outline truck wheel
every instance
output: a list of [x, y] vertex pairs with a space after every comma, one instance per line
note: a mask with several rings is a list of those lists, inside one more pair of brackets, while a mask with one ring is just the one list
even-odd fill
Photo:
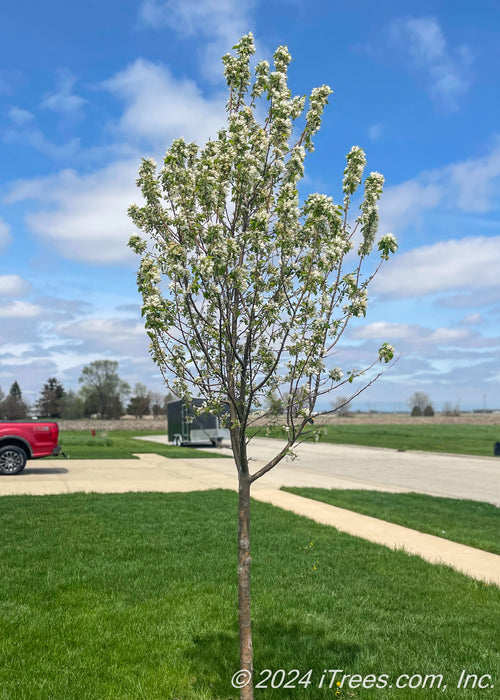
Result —
[[27, 455], [23, 449], [15, 445], [0, 447], [0, 474], [11, 475], [19, 474], [25, 467], [27, 459]]

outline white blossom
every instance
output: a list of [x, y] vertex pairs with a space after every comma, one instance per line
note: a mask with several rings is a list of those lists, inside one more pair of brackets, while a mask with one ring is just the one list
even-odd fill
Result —
[[379, 200], [383, 190], [384, 178], [379, 172], [371, 172], [365, 183], [365, 191], [364, 200], [361, 206], [362, 214], [360, 218], [361, 224], [361, 229], [363, 236], [363, 240], [359, 249], [358, 254], [364, 256], [368, 255], [371, 251], [377, 230], [379, 220], [377, 202]]
[[393, 346], [388, 343], [383, 343], [378, 352], [379, 356], [379, 360], [381, 361], [383, 360], [386, 364], [392, 360], [394, 356], [395, 350]]
[[378, 250], [380, 251], [382, 259], [387, 260], [389, 259], [389, 255], [395, 253], [398, 247], [397, 240], [395, 236], [391, 233], [386, 233], [379, 241], [378, 246]]
[[343, 373], [337, 366], [329, 371], [329, 377], [332, 381], [337, 382], [341, 381], [341, 380], [343, 376]]
[[344, 194], [348, 196], [353, 195], [361, 181], [365, 165], [366, 165], [366, 158], [363, 150], [357, 146], [353, 146], [347, 156], [347, 165], [344, 171], [343, 188]]
[[[343, 178], [343, 200], [337, 202], [327, 194], [304, 191], [305, 158], [312, 150], [331, 91], [326, 84], [311, 90], [308, 103], [303, 95], [292, 95], [287, 75], [292, 57], [286, 47], [277, 47], [271, 69], [267, 61], [258, 61], [252, 74], [249, 61], [255, 50], [253, 36], [247, 33], [235, 46], [235, 51], [222, 57], [228, 86], [227, 119], [217, 133], [202, 148], [179, 137], [171, 143], [159, 168], [152, 159], [143, 159], [137, 179], [145, 204], [130, 206], [129, 214], [141, 234], [131, 235], [129, 245], [141, 258], [136, 281], [143, 300], [142, 308], [152, 356], [173, 394], [189, 400], [194, 393], [205, 400], [204, 408], [212, 410], [230, 403], [232, 429], [245, 428], [251, 407], [263, 403], [273, 390], [286, 397], [284, 430], [292, 444], [311, 417], [317, 397], [342, 381], [350, 382], [364, 371], [351, 369], [329, 368], [331, 355], [350, 318], [367, 314], [369, 280], [361, 265], [373, 248], [378, 222], [377, 205], [385, 180], [374, 171], [364, 181], [364, 196], [358, 221], [362, 236], [357, 259], [351, 253], [354, 235], [349, 223], [350, 199], [362, 182], [366, 159], [363, 149], [354, 145], [349, 152]], [[387, 234], [378, 241], [378, 252], [384, 261], [398, 246], [393, 234]], [[379, 350], [378, 359], [389, 363], [395, 350], [386, 343]]]

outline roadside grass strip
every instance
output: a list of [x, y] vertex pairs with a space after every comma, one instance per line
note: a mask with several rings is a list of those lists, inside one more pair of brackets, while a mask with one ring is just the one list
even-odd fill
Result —
[[[70, 494], [59, 496], [7, 496], [0, 499], [1, 552], [0, 643], [0, 699], [99, 700], [236, 700], [240, 694], [230, 684], [238, 667], [237, 604], [237, 494], [221, 490], [191, 493]], [[497, 699], [500, 686], [500, 590], [461, 575], [447, 566], [427, 564], [422, 558], [376, 545], [264, 503], [252, 501], [254, 643], [256, 698], [354, 698], [373, 699], [458, 698]], [[368, 678], [386, 676], [386, 687], [380, 688], [336, 683], [347, 674]], [[457, 687], [465, 670], [488, 687]], [[416, 688], [415, 683], [429, 675], [440, 677]], [[332, 688], [327, 670], [339, 670]], [[396, 679], [405, 676], [406, 687], [396, 688]]]
[[[409, 425], [405, 424], [363, 425], [349, 425], [347, 417], [342, 424], [318, 426], [320, 433], [319, 442], [389, 448], [400, 450], [413, 450], [484, 456], [494, 456], [494, 444], [500, 440], [500, 426], [463, 424], [452, 425], [448, 424], [425, 424]], [[279, 427], [251, 428], [248, 433], [260, 437], [283, 438], [285, 434], [283, 429]]]
[[492, 504], [474, 501], [431, 496], [417, 493], [393, 493], [363, 490], [324, 489], [309, 487], [281, 487], [284, 491], [400, 525], [419, 531], [500, 555], [500, 508]]
[[214, 458], [227, 457], [227, 454], [203, 448], [196, 449], [187, 447], [179, 447], [141, 440], [137, 441], [134, 437], [142, 435], [165, 435], [167, 431], [101, 431], [97, 430], [94, 437], [90, 431], [61, 431], [59, 441], [65, 454], [74, 459], [137, 459], [133, 453], [155, 453], [172, 459], [193, 458]]

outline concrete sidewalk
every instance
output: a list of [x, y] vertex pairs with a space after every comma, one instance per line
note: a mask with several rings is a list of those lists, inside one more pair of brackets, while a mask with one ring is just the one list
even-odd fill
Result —
[[260, 489], [256, 485], [252, 494], [253, 498], [279, 507], [309, 518], [319, 523], [331, 526], [341, 531], [393, 549], [402, 549], [408, 553], [417, 555], [432, 563], [445, 564], [475, 579], [500, 586], [500, 556], [418, 531], [324, 503], [316, 501], [283, 491]]
[[[151, 453], [137, 455], [140, 459], [98, 460], [45, 460], [37, 466], [28, 465], [22, 475], [0, 478], [0, 495], [29, 495], [60, 494], [75, 492], [113, 493], [134, 492], [186, 492], [220, 488], [237, 490], [237, 477], [234, 462], [230, 459], [171, 459]], [[500, 586], [500, 556], [350, 511], [278, 490], [282, 485], [377, 489], [373, 484], [331, 476], [293, 469], [291, 465], [284, 464], [282, 468], [278, 467], [253, 485], [252, 492], [253, 498], [288, 510], [339, 530], [394, 549], [401, 549], [420, 556], [429, 562], [446, 564], [473, 578]], [[406, 491], [410, 489], [384, 487], [377, 490]]]

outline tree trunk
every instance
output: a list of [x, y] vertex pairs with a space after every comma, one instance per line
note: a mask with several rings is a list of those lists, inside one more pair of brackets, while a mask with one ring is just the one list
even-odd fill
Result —
[[253, 689], [253, 653], [251, 623], [251, 607], [250, 574], [251, 563], [250, 548], [250, 482], [247, 475], [239, 473], [239, 502], [238, 525], [238, 589], [239, 611], [239, 637], [240, 659], [240, 671], [245, 671], [249, 680], [248, 684], [241, 688], [241, 700], [253, 700], [254, 696]]

